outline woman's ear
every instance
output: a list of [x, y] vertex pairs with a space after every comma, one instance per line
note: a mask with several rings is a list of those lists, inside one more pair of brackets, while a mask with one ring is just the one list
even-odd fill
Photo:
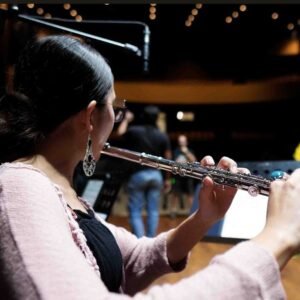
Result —
[[87, 128], [87, 129], [90, 133], [93, 129], [92, 114], [96, 108], [97, 102], [94, 100], [92, 100], [88, 105], [85, 111], [86, 111], [85, 118], [86, 116], [86, 120], [85, 120]]

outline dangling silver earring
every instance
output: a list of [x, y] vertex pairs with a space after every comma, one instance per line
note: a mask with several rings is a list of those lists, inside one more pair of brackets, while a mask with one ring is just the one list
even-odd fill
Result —
[[87, 143], [86, 152], [83, 161], [83, 170], [85, 174], [85, 175], [89, 177], [93, 175], [96, 167], [96, 161], [93, 155], [92, 148], [92, 141], [90, 136], [89, 134]]

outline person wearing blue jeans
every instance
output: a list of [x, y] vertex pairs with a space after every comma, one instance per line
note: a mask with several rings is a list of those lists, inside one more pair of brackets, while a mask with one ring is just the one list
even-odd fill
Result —
[[[133, 232], [137, 237], [141, 237], [145, 235], [149, 237], [155, 237], [157, 229], [159, 220], [159, 204], [161, 191], [163, 187], [163, 178], [161, 173], [159, 170], [151, 169], [144, 169], [133, 174], [130, 178], [127, 185], [129, 197], [128, 208], [129, 210], [130, 222]], [[146, 235], [145, 232], [145, 228], [144, 223], [142, 217], [142, 212], [144, 207], [146, 207], [147, 213], [147, 220]]]
[[[129, 176], [127, 184], [128, 198], [129, 221], [131, 225], [133, 233], [138, 237], [145, 235], [152, 237], [156, 235], [159, 218], [159, 202], [164, 188], [167, 193], [171, 187], [170, 177], [167, 173], [164, 179], [160, 170], [154, 169], [144, 165], [139, 165], [131, 162], [127, 169]], [[160, 130], [156, 124], [160, 111], [158, 107], [150, 105], [145, 107], [141, 116], [140, 123], [128, 126], [134, 117], [131, 112], [127, 112], [123, 120], [117, 130], [117, 134], [121, 137], [122, 146], [127, 149], [142, 153], [142, 152], [169, 159], [171, 159], [171, 147], [168, 135]], [[145, 234], [145, 232], [142, 214], [144, 207], [147, 209], [147, 229]]]

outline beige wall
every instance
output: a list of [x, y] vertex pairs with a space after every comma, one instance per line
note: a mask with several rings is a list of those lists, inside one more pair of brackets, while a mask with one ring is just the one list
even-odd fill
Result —
[[287, 78], [275, 79], [266, 81], [250, 82], [241, 84], [233, 83], [229, 81], [218, 82], [208, 81], [210, 82], [192, 80], [162, 81], [116, 81], [115, 86], [118, 97], [126, 98], [131, 102], [151, 103], [188, 104], [209, 104], [232, 103], [244, 103], [264, 101], [275, 100], [280, 100], [294, 97], [300, 95], [300, 78], [296, 77], [289, 77]]

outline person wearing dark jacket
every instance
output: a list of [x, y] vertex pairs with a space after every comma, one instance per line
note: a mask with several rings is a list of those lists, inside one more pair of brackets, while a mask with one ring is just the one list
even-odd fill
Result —
[[[128, 206], [130, 223], [133, 233], [138, 237], [146, 236], [151, 237], [156, 235], [159, 219], [159, 205], [162, 191], [164, 186], [164, 182], [162, 174], [160, 170], [154, 169], [147, 166], [138, 165], [134, 165], [127, 184], [128, 196], [129, 194]], [[171, 150], [169, 137], [158, 128], [156, 124], [160, 111], [157, 106], [149, 105], [144, 108], [143, 115], [143, 124], [139, 125], [135, 125], [127, 126], [133, 117], [131, 113], [127, 113], [118, 129], [118, 135], [122, 135], [125, 148], [139, 152], [143, 152], [170, 159], [171, 157]], [[142, 213], [145, 206], [147, 213], [147, 225], [145, 230]], [[166, 186], [169, 182], [167, 177]]]

